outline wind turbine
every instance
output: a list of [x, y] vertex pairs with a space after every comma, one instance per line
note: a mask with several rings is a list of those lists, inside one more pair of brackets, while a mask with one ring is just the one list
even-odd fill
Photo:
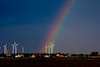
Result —
[[8, 53], [6, 45], [7, 47], [7, 45], [6, 43], [4, 46], [3, 44], [4, 50], [4, 54], [7, 54]]
[[15, 48], [15, 54], [17, 54], [17, 45], [20, 45], [15, 43], [17, 42], [14, 42]]
[[20, 45], [15, 43], [17, 42], [14, 42], [14, 44], [12, 44], [12, 54], [16, 53], [15, 54], [17, 53], [17, 45]]
[[53, 43], [50, 42], [51, 53], [50, 51], [51, 55], [53, 52], [54, 44], [54, 40]]
[[15, 48], [14, 44], [12, 44], [12, 54], [14, 54], [14, 50]]
[[45, 48], [45, 53], [48, 53], [48, 49], [47, 42]]
[[48, 45], [48, 51], [47, 51], [49, 55], [51, 52], [51, 47], [49, 43]]
[[24, 47], [22, 45], [22, 53], [24, 53]]

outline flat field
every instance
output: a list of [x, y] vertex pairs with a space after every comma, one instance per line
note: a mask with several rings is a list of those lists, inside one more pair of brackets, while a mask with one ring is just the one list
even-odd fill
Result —
[[26, 60], [18, 59], [14, 60], [16, 59], [12, 60], [8, 59], [0, 59], [0, 67], [5, 67], [3, 66], [8, 67], [6, 66], [15, 67], [21, 66], [24, 67], [33, 67], [31, 66], [40, 67], [100, 67], [100, 60], [81, 60], [83, 59], [79, 60], [66, 60], [52, 59], [24, 59]]

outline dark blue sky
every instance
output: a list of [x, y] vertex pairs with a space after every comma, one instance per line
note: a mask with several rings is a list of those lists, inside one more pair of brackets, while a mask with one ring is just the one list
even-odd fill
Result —
[[[14, 41], [20, 44], [18, 47], [18, 52], [21, 52], [21, 46], [23, 46], [25, 47], [25, 51], [26, 53], [30, 53], [39, 52], [39, 49], [42, 43], [43, 43], [46, 36], [49, 31], [49, 29], [52, 25], [54, 22], [54, 20], [60, 10], [60, 9], [66, 0], [0, 0], [0, 46], [2, 47], [2, 51], [0, 52], [3, 52], [3, 45], [6, 43], [8, 43], [8, 49], [10, 54], [12, 46], [11, 45]], [[59, 35], [55, 41], [55, 45], [54, 52], [71, 53], [91, 53], [92, 51], [96, 51], [100, 52], [100, 0], [77, 0], [77, 2], [72, 11], [71, 12], [68, 22], [65, 22], [65, 24], [62, 30]]]

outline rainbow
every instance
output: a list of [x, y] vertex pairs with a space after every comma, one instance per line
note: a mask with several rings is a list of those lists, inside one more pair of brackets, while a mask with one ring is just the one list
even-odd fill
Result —
[[66, 2], [64, 2], [64, 3], [60, 9], [60, 13], [59, 11], [58, 13], [55, 20], [54, 19], [54, 23], [53, 26], [52, 26], [50, 31], [47, 36], [45, 43], [42, 45], [42, 49], [39, 51], [43, 53], [44, 52], [44, 48], [45, 44], [51, 41], [54, 41], [58, 35], [59, 33], [60, 32], [65, 20], [68, 20], [70, 14], [72, 10], [72, 9], [76, 3], [76, 1], [74, 0], [66, 0]]

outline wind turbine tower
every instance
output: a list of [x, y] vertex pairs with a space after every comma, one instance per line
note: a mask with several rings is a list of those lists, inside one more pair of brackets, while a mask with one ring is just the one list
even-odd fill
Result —
[[24, 53], [24, 47], [22, 45], [22, 53]]
[[51, 47], [49, 42], [48, 47], [47, 53], [50, 54], [51, 50]]
[[0, 53], [1, 51], [1, 46], [0, 48]]
[[14, 54], [14, 50], [15, 48], [14, 44], [12, 44], [12, 54]]
[[47, 42], [45, 48], [45, 53], [48, 53], [48, 49]]
[[3, 44], [4, 50], [4, 54], [7, 54], [8, 53], [6, 45], [7, 47], [7, 45], [6, 43], [4, 46]]

